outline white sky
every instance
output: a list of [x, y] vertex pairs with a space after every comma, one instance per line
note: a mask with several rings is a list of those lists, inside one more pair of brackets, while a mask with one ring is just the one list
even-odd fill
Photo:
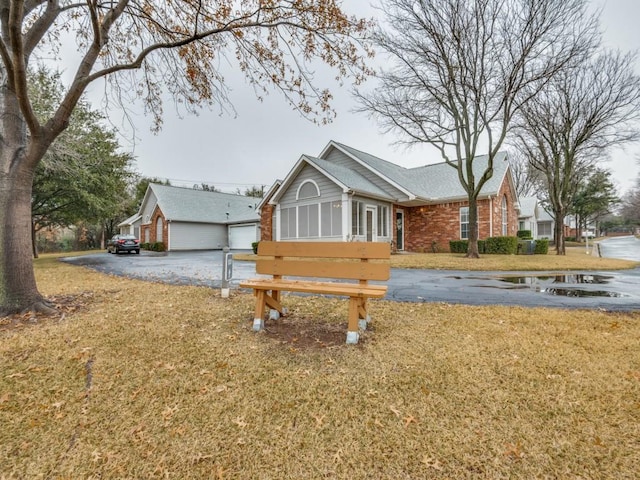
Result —
[[[334, 106], [339, 116], [329, 126], [317, 126], [300, 117], [276, 91], [272, 93], [261, 103], [242, 78], [235, 83], [231, 85], [231, 98], [237, 112], [236, 117], [203, 110], [199, 116], [178, 117], [170, 103], [166, 104], [163, 130], [157, 135], [150, 132], [151, 118], [142, 116], [134, 119], [136, 139], [135, 145], [122, 140], [123, 148], [132, 149], [137, 161], [137, 170], [144, 176], [167, 178], [175, 185], [210, 184], [224, 191], [243, 190], [252, 185], [264, 185], [268, 188], [276, 179], [284, 177], [302, 154], [317, 155], [330, 140], [335, 140], [406, 167], [441, 162], [440, 156], [427, 146], [408, 150], [393, 145], [395, 139], [392, 134], [382, 135], [375, 122], [363, 114], [357, 114], [352, 111], [356, 104], [348, 92], [349, 88], [333, 89]], [[625, 51], [640, 49], [640, 2], [636, 0], [592, 0], [594, 6], [603, 6], [601, 21], [606, 45]], [[622, 151], [612, 152], [612, 161], [606, 165], [613, 171], [615, 181], [622, 192], [633, 186], [639, 172], [640, 145], [633, 145]], [[361, 0], [346, 0], [344, 4], [347, 11], [362, 16], [373, 16], [373, 11]], [[118, 126], [121, 118], [112, 114], [110, 119]], [[635, 67], [640, 74], [640, 64]]]

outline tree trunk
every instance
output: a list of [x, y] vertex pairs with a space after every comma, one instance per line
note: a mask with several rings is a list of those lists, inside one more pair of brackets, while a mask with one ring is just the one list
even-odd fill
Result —
[[[36, 163], [35, 158], [47, 148], [33, 149], [34, 144], [28, 144], [25, 121], [21, 113], [16, 95], [5, 84], [0, 86], [0, 316], [29, 310], [51, 313], [56, 312], [47, 303], [37, 289], [32, 257], [31, 214], [32, 188]], [[28, 151], [34, 158], [27, 159]]]
[[478, 239], [479, 235], [478, 228], [477, 200], [474, 196], [469, 199], [469, 225], [468, 229], [469, 233], [468, 244], [468, 248], [466, 258], [473, 258], [475, 259], [480, 258], [478, 247]]
[[31, 188], [32, 176], [18, 170], [18, 172], [10, 174], [0, 173], [0, 314], [18, 313], [27, 310], [53, 312], [38, 291], [36, 284], [32, 260], [31, 221]]
[[556, 242], [556, 255], [565, 255], [566, 253], [565, 249], [564, 232], [564, 211], [554, 210], [554, 217], [555, 215], [554, 224], [554, 234]]

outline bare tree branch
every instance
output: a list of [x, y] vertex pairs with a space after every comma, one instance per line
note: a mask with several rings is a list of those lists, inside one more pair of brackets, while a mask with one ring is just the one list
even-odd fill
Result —
[[[447, 163], [457, 170], [459, 181], [468, 195], [470, 218], [469, 256], [477, 258], [476, 204], [482, 188], [493, 175], [494, 160], [502, 147], [511, 126], [514, 115], [560, 71], [576, 63], [593, 49], [598, 38], [595, 19], [587, 15], [586, 0], [478, 0], [474, 1], [450, 0], [436, 0], [421, 2], [410, 0], [386, 0], [382, 7], [387, 19], [387, 28], [376, 31], [375, 42], [394, 60], [391, 67], [379, 73], [380, 87], [371, 94], [358, 93], [362, 111], [368, 112], [379, 121], [385, 131], [395, 130], [403, 134], [400, 143], [408, 145], [428, 143], [436, 146]], [[482, 154], [487, 154], [487, 165], [476, 172], [473, 159]]]

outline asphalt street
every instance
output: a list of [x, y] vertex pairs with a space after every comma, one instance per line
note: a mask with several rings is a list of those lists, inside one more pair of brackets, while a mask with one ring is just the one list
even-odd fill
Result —
[[[454, 304], [486, 305], [493, 304], [503, 305], [598, 309], [617, 311], [640, 310], [640, 267], [631, 270], [595, 272], [591, 271], [577, 272], [550, 271], [546, 272], [479, 272], [405, 269], [392, 269], [386, 299], [407, 302], [442, 302]], [[222, 279], [222, 251], [191, 251], [162, 254], [143, 252], [139, 255], [131, 254], [116, 255], [104, 253], [64, 258], [65, 262], [94, 269], [106, 273], [151, 281], [187, 285], [197, 285], [220, 288]], [[640, 240], [634, 237], [619, 237], [601, 241], [599, 251], [602, 256], [640, 261]], [[231, 288], [236, 288], [241, 280], [256, 276], [254, 262], [234, 261]]]

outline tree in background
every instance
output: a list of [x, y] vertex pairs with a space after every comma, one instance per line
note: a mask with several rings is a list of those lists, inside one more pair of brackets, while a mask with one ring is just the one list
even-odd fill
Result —
[[151, 183], [160, 185], [171, 186], [171, 182], [167, 179], [163, 179], [156, 177], [143, 177], [138, 178], [135, 185], [135, 192], [133, 205], [130, 211], [129, 216], [139, 209], [141, 205], [149, 185]]
[[[86, 102], [80, 101], [69, 120], [69, 125], [53, 143], [36, 168], [31, 201], [32, 248], [34, 257], [38, 256], [36, 237], [37, 232], [44, 229], [69, 227], [80, 222], [87, 224], [99, 223], [119, 205], [132, 175], [132, 156], [120, 153], [115, 132], [106, 128], [101, 114], [91, 109]], [[48, 118], [60, 101], [64, 91], [59, 73], [40, 68], [30, 76], [30, 95], [33, 100], [34, 110], [39, 119]]]
[[613, 207], [621, 201], [617, 195], [616, 188], [611, 179], [611, 171], [596, 168], [578, 188], [569, 211], [576, 219], [576, 239], [580, 240], [583, 229], [587, 229], [590, 224], [595, 223], [595, 232], [598, 232], [598, 223], [606, 216], [612, 213]]
[[564, 234], [564, 220], [576, 196], [578, 187], [584, 182], [594, 167], [605, 159], [608, 148], [638, 139], [638, 121], [640, 117], [640, 79], [634, 72], [635, 55], [624, 55], [617, 52], [597, 51], [576, 67], [564, 70], [544, 86], [543, 91], [521, 109], [518, 125], [517, 146], [527, 158], [531, 166], [545, 176], [549, 201], [555, 221], [556, 254], [565, 255]]
[[634, 187], [629, 190], [622, 201], [622, 206], [621, 213], [627, 224], [637, 225], [636, 226], [640, 225], [640, 174], [637, 179]]
[[545, 178], [541, 176], [539, 172], [531, 167], [526, 157], [518, 149], [509, 150], [508, 158], [514, 182], [518, 197], [536, 197], [543, 202], [546, 198], [546, 193]]
[[265, 193], [264, 189], [264, 185], [258, 186], [253, 185], [255, 186], [245, 189], [244, 194], [246, 196], [257, 198], [263, 198]]
[[[382, 5], [389, 28], [376, 32], [375, 42], [390, 57], [392, 66], [379, 74], [380, 85], [372, 94], [359, 94], [363, 110], [371, 113], [387, 131], [398, 131], [404, 139], [400, 142], [408, 145], [428, 143], [436, 147], [447, 164], [456, 169], [460, 183], [467, 194], [469, 210], [469, 237], [467, 257], [478, 258], [477, 200], [483, 187], [492, 176], [495, 158], [502, 147], [514, 115], [560, 71], [586, 54], [594, 41], [596, 24], [586, 13], [586, 0], [474, 0], [433, 0], [425, 3], [412, 0], [385, 0]], [[488, 162], [480, 168], [475, 158], [485, 154]]]
[[199, 184], [194, 184], [193, 187], [194, 190], [199, 190], [211, 192], [216, 192], [218, 191], [216, 187], [212, 185], [210, 185], [206, 183], [203, 183]]
[[[368, 27], [367, 22], [345, 15], [336, 0], [248, 0], [209, 2], [181, 0], [170, 2], [152, 2], [136, 0], [73, 2], [69, 0], [5, 0], [0, 9], [0, 260], [0, 314], [28, 310], [53, 312], [37, 289], [30, 252], [31, 234], [30, 230], [32, 186], [37, 167], [57, 137], [68, 127], [70, 117], [89, 85], [105, 80], [112, 88], [107, 90], [124, 106], [141, 97], [157, 128], [162, 124], [162, 96], [167, 93], [188, 111], [196, 111], [200, 105], [218, 106], [223, 112], [230, 107], [227, 86], [219, 65], [235, 64], [260, 95], [271, 89], [279, 91], [304, 117], [327, 123], [335, 115], [330, 105], [331, 95], [327, 89], [319, 87], [313, 73], [313, 62], [323, 62], [333, 68], [339, 81], [350, 76], [357, 85], [368, 72], [364, 62], [369, 51], [362, 47], [361, 39]], [[29, 89], [29, 63], [52, 57], [63, 65], [75, 65], [71, 82], [51, 115], [44, 119], [37, 115]], [[62, 40], [75, 35], [77, 48], [63, 48]]]

